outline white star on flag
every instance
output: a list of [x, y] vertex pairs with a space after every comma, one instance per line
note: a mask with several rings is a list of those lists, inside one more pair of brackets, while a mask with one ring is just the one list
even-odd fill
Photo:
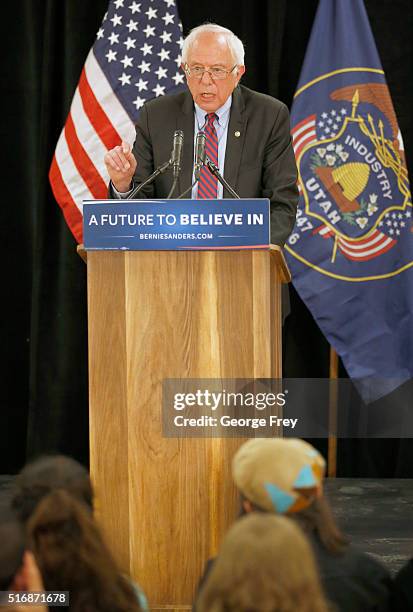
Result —
[[132, 48], [136, 49], [135, 45], [136, 39], [133, 39], [129, 37], [127, 39], [123, 44], [126, 46], [127, 50], [131, 49]]
[[119, 34], [116, 34], [112, 32], [108, 39], [109, 40], [111, 45], [119, 43]]
[[157, 74], [159, 80], [163, 78], [167, 78], [167, 69], [165, 69], [161, 67], [159, 67], [155, 72], [155, 74]]
[[131, 75], [127, 75], [124, 73], [122, 73], [121, 78], [120, 76], [118, 80], [121, 81], [122, 86], [126, 85], [127, 84], [129, 85], [130, 83]]
[[125, 55], [123, 59], [119, 61], [123, 64], [124, 69], [126, 69], [128, 67], [132, 67], [133, 65], [133, 60], [132, 58]]
[[161, 62], [167, 60], [169, 60], [170, 51], [166, 50], [163, 47], [160, 52], [157, 54], [160, 58]]
[[117, 53], [116, 51], [109, 50], [107, 54], [106, 55], [107, 58], [109, 63], [113, 61], [116, 61], [116, 57]]
[[114, 27], [115, 27], [122, 24], [122, 17], [116, 14], [109, 20], [112, 21]]
[[138, 96], [133, 102], [133, 103], [136, 107], [137, 111], [138, 110], [144, 105], [145, 101], [146, 100]]
[[167, 12], [164, 17], [161, 18], [165, 21], [165, 26], [167, 26], [169, 24], [173, 24], [174, 22], [174, 15], [173, 15], [168, 12]]
[[143, 29], [143, 32], [145, 32], [147, 38], [151, 36], [155, 36], [155, 27], [150, 27], [152, 26], [147, 25], [145, 29]]
[[165, 44], [168, 42], [172, 42], [172, 39], [171, 41], [172, 34], [167, 32], [166, 33], [165, 29], [160, 37], [164, 45]]
[[146, 12], [145, 14], [147, 15], [149, 20], [154, 19], [156, 19], [157, 15], [157, 9], [155, 9], [149, 8]]
[[152, 49], [153, 47], [152, 45], [148, 45], [145, 41], [144, 46], [139, 49], [143, 52], [144, 56], [145, 56], [152, 53]]
[[157, 85], [154, 89], [151, 90], [155, 93], [155, 96], [158, 97], [165, 94], [165, 87], [158, 84]]
[[141, 6], [140, 2], [139, 4], [134, 1], [130, 6], [129, 4], [130, 11], [131, 9], [132, 14], [135, 14], [135, 12], [140, 12], [140, 8]]
[[140, 92], [144, 90], [147, 90], [148, 81], [144, 81], [141, 77], [138, 82], [134, 85], [137, 87], [138, 87], [139, 91]]
[[151, 64], [142, 60], [141, 64], [137, 66], [140, 69], [141, 73], [150, 72], [150, 68]]
[[184, 82], [184, 75], [178, 72], [176, 72], [176, 73], [172, 78], [174, 81], [176, 86], [179, 84], [183, 84]]
[[126, 24], [127, 29], [128, 28], [130, 34], [133, 31], [137, 31], [138, 22], [131, 19], [128, 24]]

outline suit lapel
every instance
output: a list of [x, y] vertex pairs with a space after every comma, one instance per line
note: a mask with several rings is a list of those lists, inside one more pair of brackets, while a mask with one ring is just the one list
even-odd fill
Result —
[[182, 130], [184, 134], [184, 140], [182, 164], [182, 170], [178, 182], [178, 194], [181, 193], [191, 185], [192, 181], [192, 175], [194, 155], [194, 107], [192, 97], [189, 91], [187, 91], [181, 108], [182, 112], [177, 117], [176, 128]]
[[[241, 88], [238, 86], [234, 89], [233, 94], [227, 138], [224, 169], [224, 177], [231, 186], [237, 191], [237, 185], [242, 153], [244, 145], [246, 132], [246, 127], [247, 121], [244, 112], [244, 105]], [[224, 190], [224, 197], [232, 197], [228, 192]]]

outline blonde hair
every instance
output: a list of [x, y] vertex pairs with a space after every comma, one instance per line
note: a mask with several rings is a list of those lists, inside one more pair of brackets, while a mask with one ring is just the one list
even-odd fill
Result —
[[201, 592], [196, 606], [197, 612], [245, 612], [252, 610], [259, 612], [327, 612], [328, 608], [321, 586], [312, 551], [302, 530], [290, 518], [267, 514], [253, 513], [240, 519], [229, 531], [225, 538], [218, 557]]

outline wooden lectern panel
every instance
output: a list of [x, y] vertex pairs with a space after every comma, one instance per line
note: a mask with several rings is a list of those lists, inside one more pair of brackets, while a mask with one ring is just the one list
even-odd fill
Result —
[[111, 546], [122, 565], [144, 588], [153, 609], [190, 609], [194, 591], [206, 559], [216, 553], [223, 535], [238, 513], [238, 501], [231, 479], [231, 459], [242, 440], [227, 438], [166, 438], [161, 435], [162, 380], [166, 378], [268, 378], [281, 376], [281, 325], [279, 273], [275, 258], [267, 252], [251, 251], [191, 252], [88, 252], [91, 468], [97, 494], [98, 516]]
[[[116, 533], [116, 556], [124, 571], [129, 571], [130, 564], [129, 543], [129, 504], [128, 453], [124, 451], [128, 425], [127, 394], [125, 373], [127, 365], [125, 314], [125, 261], [122, 253], [92, 253], [88, 258], [88, 326], [89, 348], [89, 392], [90, 464], [92, 480], [95, 484], [95, 506], [96, 514], [112, 544]], [[111, 284], [116, 277], [116, 291]]]

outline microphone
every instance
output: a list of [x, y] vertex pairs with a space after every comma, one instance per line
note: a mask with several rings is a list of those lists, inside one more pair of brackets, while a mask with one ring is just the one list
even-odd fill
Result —
[[177, 130], [174, 132], [173, 143], [173, 148], [172, 155], [171, 159], [173, 167], [173, 173], [174, 181], [178, 179], [181, 168], [181, 164], [183, 149], [184, 135], [182, 130]]
[[213, 176], [215, 176], [222, 186], [231, 194], [234, 199], [241, 199], [240, 197], [229, 184], [220, 173], [218, 167], [206, 156], [205, 164]]
[[144, 187], [152, 183], [158, 176], [166, 171], [171, 166], [172, 162], [170, 159], [169, 161], [165, 162], [155, 169], [155, 171], [141, 183], [134, 187], [130, 194], [124, 199], [128, 200], [134, 198]]
[[194, 172], [195, 180], [198, 181], [200, 177], [200, 173], [201, 169], [205, 162], [205, 156], [206, 136], [203, 131], [198, 131], [196, 138], [195, 151], [196, 151]]

